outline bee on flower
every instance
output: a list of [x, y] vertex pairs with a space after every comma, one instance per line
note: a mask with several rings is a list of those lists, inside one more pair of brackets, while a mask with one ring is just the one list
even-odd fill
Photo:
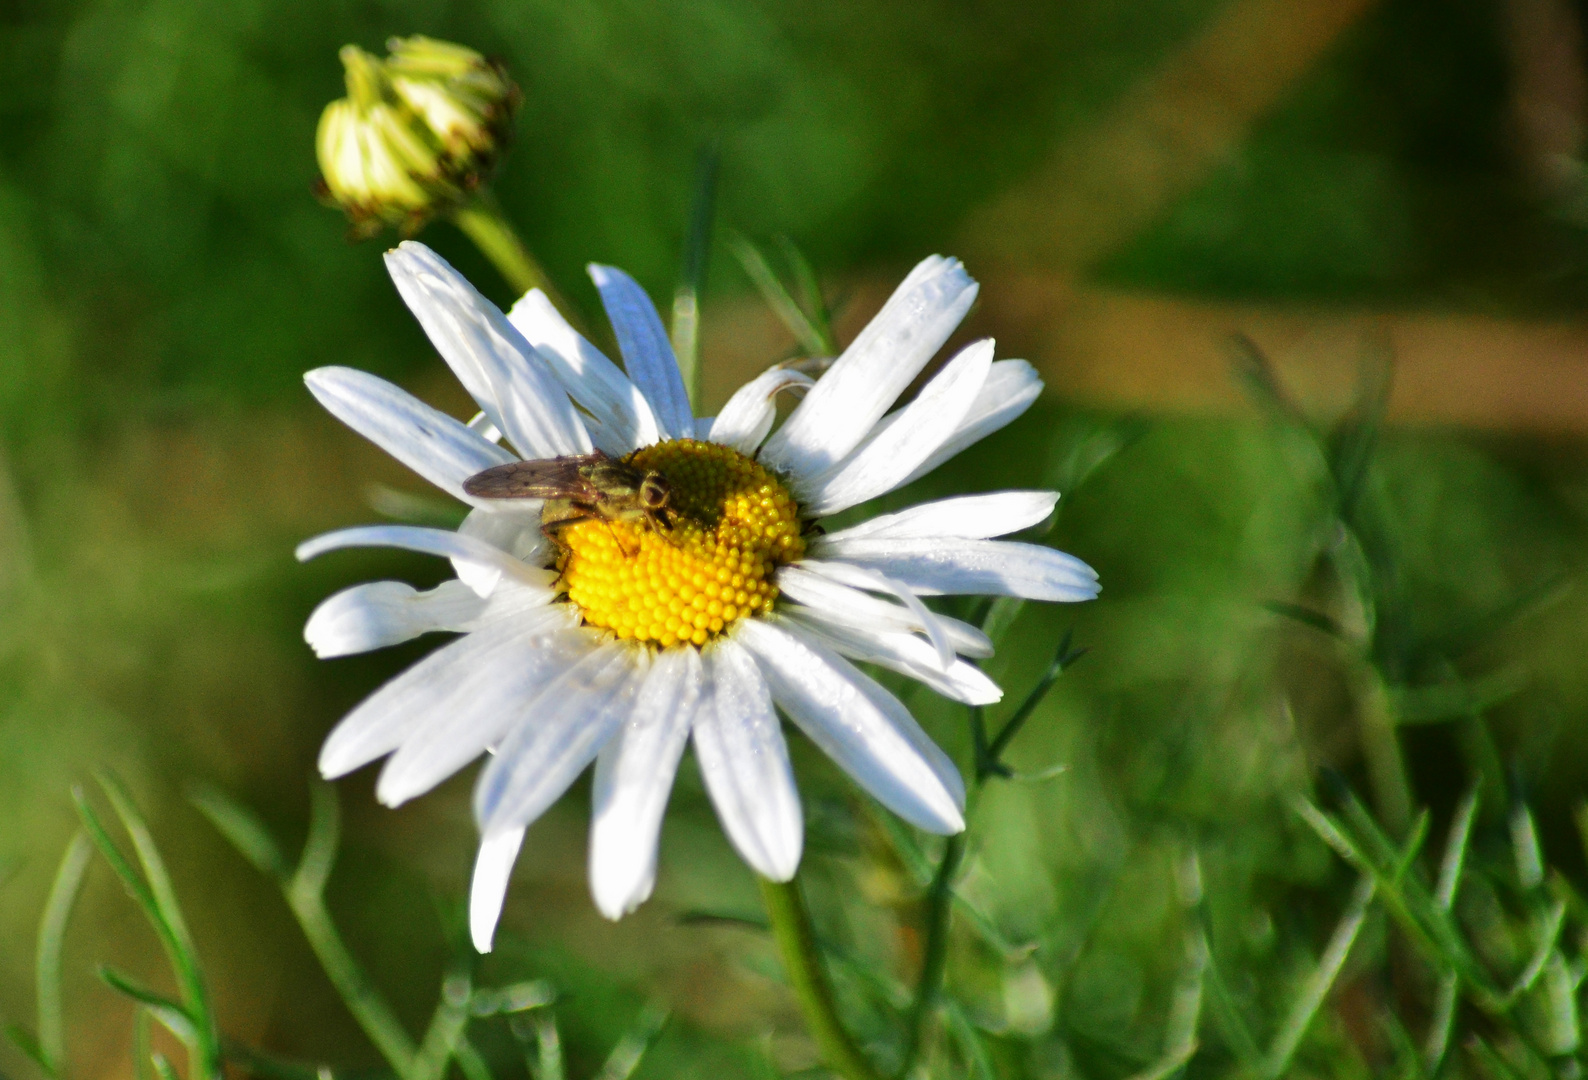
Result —
[[[804, 823], [779, 711], [881, 804], [918, 828], [943, 835], [963, 830], [965, 787], [957, 768], [893, 695], [853, 662], [894, 669], [961, 703], [995, 703], [1002, 692], [971, 660], [991, 655], [991, 642], [974, 627], [928, 608], [922, 596], [977, 594], [1077, 602], [1097, 595], [1097, 575], [1079, 559], [1045, 546], [994, 539], [1043, 522], [1059, 497], [1052, 491], [1010, 491], [938, 500], [825, 533], [817, 522], [908, 484], [1025, 412], [1042, 385], [1024, 360], [995, 361], [990, 339], [965, 346], [904, 406], [894, 405], [963, 319], [979, 288], [956, 260], [932, 256], [913, 269], [875, 318], [819, 379], [775, 366], [738, 390], [714, 418], [696, 418], [656, 308], [632, 278], [609, 266], [590, 267], [622, 353], [621, 369], [570, 327], [540, 290], [529, 291], [505, 316], [427, 246], [407, 241], [386, 256], [397, 289], [481, 411], [464, 424], [374, 376], [338, 366], [309, 372], [308, 388], [335, 416], [472, 509], [456, 531], [384, 524], [336, 531], [300, 545], [303, 560], [337, 548], [378, 544], [450, 558], [457, 577], [423, 593], [393, 580], [359, 585], [328, 598], [311, 616], [304, 635], [320, 657], [354, 654], [441, 630], [461, 634], [369, 696], [335, 728], [321, 751], [320, 771], [334, 779], [385, 756], [376, 794], [390, 806], [420, 795], [486, 752], [473, 803], [481, 837], [470, 898], [475, 947], [488, 952], [524, 831], [595, 762], [589, 872], [596, 907], [612, 919], [636, 908], [653, 891], [660, 824], [679, 760], [690, 745], [730, 842], [757, 874], [787, 882], [800, 862]], [[775, 432], [778, 397], [788, 391], [804, 395]]]

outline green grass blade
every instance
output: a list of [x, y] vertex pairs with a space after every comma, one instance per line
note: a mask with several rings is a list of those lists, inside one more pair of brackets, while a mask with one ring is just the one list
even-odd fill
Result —
[[801, 348], [809, 357], [820, 357], [831, 355], [821, 334], [783, 285], [760, 250], [748, 238], [734, 232], [727, 241], [731, 250], [765, 301], [792, 334]]
[[282, 851], [258, 816], [211, 786], [201, 786], [190, 792], [189, 800], [210, 822], [256, 869], [280, 882], [289, 878], [290, 870]]
[[35, 981], [37, 1008], [37, 1038], [39, 1055], [48, 1072], [55, 1077], [66, 1076], [61, 972], [64, 938], [70, 916], [81, 888], [93, 848], [85, 832], [77, 830], [69, 842], [50, 889], [38, 930], [35, 959]]
[[637, 1020], [621, 1038], [610, 1054], [595, 1080], [628, 1080], [639, 1066], [645, 1055], [661, 1033], [670, 1018], [670, 1011], [654, 1003], [646, 1003]]
[[153, 1080], [152, 1069], [152, 1013], [146, 1009], [140, 1008], [135, 1011], [134, 1021], [133, 1050], [134, 1076], [136, 1080]]
[[97, 779], [132, 841], [152, 899], [169, 931], [174, 950], [170, 960], [182, 991], [183, 1003], [195, 1026], [196, 1040], [193, 1046], [195, 1073], [217, 1080], [222, 1076], [219, 1032], [200, 964], [169, 875], [146, 822], [119, 779], [107, 772], [99, 775]]
[[1365, 873], [1358, 881], [1346, 910], [1342, 916], [1315, 970], [1303, 987], [1274, 1040], [1265, 1063], [1264, 1076], [1277, 1078], [1285, 1074], [1297, 1049], [1332, 987], [1357, 938], [1377, 889], [1376, 880]]
[[1431, 1011], [1428, 1033], [1424, 1042], [1423, 1061], [1424, 1071], [1430, 1076], [1437, 1075], [1448, 1051], [1459, 998], [1459, 979], [1453, 972], [1441, 976]]
[[158, 1080], [182, 1080], [174, 1068], [166, 1058], [161, 1053], [153, 1053], [150, 1058]]
[[533, 1022], [536, 1045], [536, 1058], [529, 1069], [535, 1080], [565, 1080], [565, 1072], [559, 1031], [554, 1014], [548, 1012], [536, 1015]]
[[1474, 787], [1466, 793], [1458, 804], [1453, 816], [1435, 890], [1435, 902], [1446, 911], [1452, 910], [1463, 869], [1479, 802], [1479, 789]]
[[344, 943], [324, 903], [324, 889], [333, 866], [339, 841], [340, 821], [336, 792], [329, 784], [317, 783], [312, 787], [311, 820], [303, 854], [296, 871], [285, 882], [282, 893], [329, 980], [366, 1035], [399, 1077], [408, 1076], [417, 1046]]
[[962, 1008], [953, 1000], [943, 1000], [941, 1007], [950, 1033], [967, 1067], [965, 1075], [976, 1080], [997, 1080], [997, 1075], [991, 1055], [984, 1040]]
[[700, 326], [700, 300], [705, 288], [711, 245], [712, 228], [715, 217], [717, 179], [720, 156], [717, 140], [713, 139], [702, 147], [699, 154], [689, 228], [685, 240], [681, 279], [674, 296], [671, 325], [671, 342], [691, 404], [698, 414], [701, 407]]
[[185, 1046], [195, 1047], [199, 1040], [198, 1028], [192, 1016], [181, 1005], [146, 987], [129, 976], [103, 965], [98, 970], [99, 977], [111, 988], [136, 1002]]
[[839, 350], [836, 337], [832, 329], [830, 309], [822, 292], [815, 271], [798, 246], [786, 234], [779, 234], [774, 238], [791, 270], [802, 307], [807, 314], [823, 346], [824, 355], [836, 356]]
[[1534, 985], [1544, 969], [1559, 940], [1565, 922], [1566, 904], [1558, 900], [1552, 903], [1545, 916], [1537, 944], [1528, 962], [1504, 997], [1505, 1008], [1509, 1009]]
[[7, 1024], [4, 1030], [7, 1039], [25, 1056], [36, 1065], [47, 1075], [53, 1076], [49, 1062], [42, 1052], [36, 1036], [20, 1024]]
[[436, 1009], [419, 1049], [413, 1058], [408, 1077], [412, 1080], [442, 1080], [470, 1017], [471, 982], [467, 976], [455, 974], [444, 979]]
[[[1228, 1050], [1239, 1060], [1247, 1073], [1261, 1074], [1262, 1055], [1232, 996], [1224, 982], [1210, 948], [1203, 979], [1208, 1003], [1214, 1021]], [[1207, 941], [1205, 930], [1202, 937], [1205, 945]]]

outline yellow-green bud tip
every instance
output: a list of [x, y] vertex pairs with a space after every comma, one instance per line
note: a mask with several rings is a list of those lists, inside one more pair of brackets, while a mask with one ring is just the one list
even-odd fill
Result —
[[315, 144], [322, 178], [316, 188], [324, 200], [348, 213], [354, 238], [373, 236], [389, 224], [412, 236], [433, 216], [463, 204], [486, 181], [509, 139], [520, 94], [502, 66], [463, 46], [417, 36], [388, 41], [389, 57], [384, 60], [353, 45], [344, 46], [340, 53], [349, 95], [328, 105], [321, 117]]

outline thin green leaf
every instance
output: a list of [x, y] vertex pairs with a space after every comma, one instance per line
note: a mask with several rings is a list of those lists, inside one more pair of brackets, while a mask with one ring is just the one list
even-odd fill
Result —
[[153, 1053], [150, 1058], [158, 1080], [182, 1080], [165, 1056], [159, 1053]]
[[470, 1017], [471, 982], [465, 974], [453, 974], [444, 979], [438, 1003], [418, 1052], [414, 1056], [408, 1075], [409, 1080], [442, 1080]]
[[779, 234], [774, 238], [791, 270], [803, 311], [807, 314], [823, 346], [822, 355], [836, 356], [839, 350], [836, 337], [832, 328], [831, 312], [819, 284], [815, 271], [798, 246], [786, 234]]
[[1393, 353], [1389, 343], [1384, 337], [1373, 337], [1364, 343], [1360, 359], [1356, 401], [1351, 412], [1336, 429], [1333, 435], [1332, 469], [1336, 481], [1341, 519], [1354, 521], [1356, 509], [1378, 441], [1388, 406], [1393, 379]]
[[977, 1080], [997, 1080], [997, 1074], [989, 1051], [984, 1040], [962, 1008], [954, 1000], [943, 1000], [941, 1010], [948, 1023], [948, 1028], [967, 1067], [966, 1075]]
[[[1246, 1071], [1256, 1074], [1261, 1072], [1263, 1056], [1224, 981], [1209, 947], [1204, 975], [1204, 985], [1213, 1020], [1219, 1031], [1227, 1048], [1241, 1063]], [[1205, 927], [1202, 940], [1207, 941]]]
[[1457, 1005], [1459, 1001], [1459, 979], [1453, 972], [1441, 976], [1431, 1011], [1428, 1032], [1425, 1040], [1422, 1061], [1424, 1071], [1430, 1076], [1437, 1075], [1447, 1053], [1454, 1026]]
[[1028, 602], [1023, 599], [1015, 597], [1003, 596], [992, 601], [979, 623], [981, 630], [996, 646], [1000, 644]]
[[934, 868], [913, 832], [902, 820], [868, 801], [867, 806], [872, 821], [888, 840], [897, 857], [916, 887], [925, 888], [933, 878]]
[[37, 1037], [22, 1025], [13, 1023], [5, 1025], [4, 1032], [8, 1040], [23, 1054], [49, 1076], [55, 1076], [51, 1064], [42, 1051]]
[[1551, 954], [1557, 944], [1565, 922], [1566, 904], [1558, 899], [1550, 907], [1545, 915], [1537, 943], [1529, 960], [1503, 999], [1505, 1009], [1510, 1008], [1532, 987], [1542, 973]]
[[1285, 424], [1310, 432], [1311, 427], [1303, 412], [1284, 390], [1268, 357], [1251, 338], [1243, 334], [1236, 334], [1230, 339], [1229, 348], [1233, 371], [1238, 382], [1255, 402], [1272, 418]]
[[985, 759], [978, 763], [978, 779], [985, 779], [992, 775], [1011, 776], [1012, 772], [1001, 760], [1002, 754], [1062, 674], [1086, 653], [1086, 649], [1073, 649], [1072, 644], [1072, 631], [1066, 631], [1052, 659], [1040, 679], [1004, 726], [987, 746]]
[[235, 1040], [225, 1039], [223, 1043], [223, 1055], [243, 1072], [265, 1080], [333, 1080], [342, 1075], [327, 1064], [283, 1059], [248, 1046]]
[[475, 991], [470, 1002], [470, 1013], [476, 1017], [513, 1014], [547, 1006], [555, 1002], [557, 995], [556, 989], [548, 980], [536, 979], [517, 983], [496, 989], [486, 988]]
[[1343, 626], [1331, 616], [1302, 605], [1281, 601], [1267, 601], [1262, 606], [1271, 613], [1285, 617], [1337, 640], [1348, 640], [1349, 636]]
[[821, 334], [780, 281], [762, 253], [749, 239], [738, 233], [732, 233], [728, 239], [729, 247], [765, 301], [793, 335], [801, 348], [808, 356], [817, 357], [831, 355]]
[[1199, 1049], [1198, 1043], [1194, 1040], [1187, 1044], [1181, 1046], [1167, 1054], [1157, 1062], [1146, 1069], [1131, 1076], [1128, 1080], [1168, 1080], [1181, 1072]]
[[1466, 1048], [1483, 1072], [1494, 1080], [1525, 1080], [1522, 1076], [1478, 1034], [1474, 1033], [1467, 1038]]
[[189, 800], [232, 845], [259, 871], [280, 882], [286, 881], [290, 872], [286, 858], [262, 821], [252, 812], [213, 787], [201, 786], [190, 792]]
[[671, 342], [691, 404], [698, 412], [701, 406], [700, 327], [700, 302], [704, 292], [711, 247], [711, 236], [716, 207], [716, 183], [720, 157], [717, 140], [711, 139], [699, 151], [689, 227], [685, 240], [681, 278], [674, 295], [671, 325]]
[[1533, 818], [1525, 802], [1520, 799], [1515, 799], [1508, 822], [1511, 835], [1513, 855], [1519, 885], [1526, 892], [1540, 887], [1544, 879], [1544, 862]]
[[[559, 1032], [554, 1013], [548, 1010], [532, 1013], [526, 1018], [515, 1017], [511, 1027], [512, 1032], [526, 1044], [526, 1062], [528, 1071], [534, 1080], [566, 1080]], [[532, 1059], [528, 1053], [528, 1043], [532, 1036], [535, 1053]]]
[[193, 1018], [183, 1006], [146, 987], [131, 977], [112, 968], [103, 965], [98, 968], [98, 975], [108, 986], [136, 1002], [183, 1044], [191, 1048], [196, 1047], [200, 1038], [198, 1028]]
[[37, 1007], [38, 1052], [51, 1076], [62, 1077], [66, 1074], [61, 973], [65, 933], [94, 848], [85, 832], [77, 830], [69, 841], [51, 886], [37, 933], [35, 961], [35, 983]]
[[1478, 788], [1474, 787], [1463, 796], [1453, 815], [1450, 830], [1441, 864], [1435, 892], [1435, 902], [1446, 911], [1452, 910], [1462, 873], [1479, 802]]
[[134, 1074], [136, 1080], [153, 1080], [152, 1063], [152, 1030], [153, 1016], [149, 1009], [137, 1008], [134, 1017], [133, 1052]]
[[202, 1076], [219, 1080], [222, 1072], [219, 1034], [199, 960], [168, 873], [147, 824], [120, 780], [110, 773], [104, 772], [96, 777], [133, 844], [151, 896], [169, 932], [173, 949], [170, 959], [180, 987], [184, 1006], [196, 1028], [196, 1040], [192, 1047], [194, 1071]]
[[1350, 901], [1312, 975], [1308, 978], [1276, 1036], [1265, 1061], [1263, 1075], [1274, 1079], [1284, 1075], [1303, 1037], [1315, 1018], [1344, 964], [1365, 920], [1367, 912], [1378, 888], [1372, 876], [1364, 874], [1357, 883]]
[[670, 1011], [654, 1003], [646, 1003], [634, 1025], [622, 1037], [609, 1056], [598, 1075], [596, 1080], [629, 1080], [669, 1020]]
[[316, 782], [311, 788], [311, 817], [303, 854], [298, 866], [283, 886], [283, 893], [304, 934], [332, 984], [363, 1031], [398, 1076], [406, 1077], [417, 1049], [414, 1042], [346, 946], [324, 904], [323, 893], [334, 863], [339, 840], [340, 820], [336, 793], [332, 785]]

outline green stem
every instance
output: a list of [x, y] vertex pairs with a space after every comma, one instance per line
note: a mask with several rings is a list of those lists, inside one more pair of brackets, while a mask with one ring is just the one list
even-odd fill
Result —
[[962, 832], [948, 838], [942, 858], [927, 893], [926, 938], [921, 969], [909, 1018], [903, 1060], [898, 1074], [902, 1077], [908, 1075], [918, 1055], [926, 1024], [937, 1000], [946, 967], [948, 936], [953, 895], [953, 880], [963, 857], [966, 835]]
[[1399, 741], [1395, 711], [1389, 690], [1378, 668], [1369, 663], [1361, 675], [1362, 683], [1358, 696], [1360, 739], [1379, 816], [1390, 836], [1398, 841], [1405, 839], [1413, 817], [1413, 798], [1404, 757]]
[[36, 986], [38, 1017], [37, 1031], [40, 1054], [56, 1077], [65, 1077], [65, 1048], [61, 984], [62, 954], [67, 923], [79, 892], [93, 849], [87, 834], [80, 830], [72, 837], [52, 885], [38, 932], [36, 954]]
[[412, 1074], [417, 1047], [368, 978], [339, 935], [323, 900], [324, 888], [331, 871], [339, 841], [340, 817], [335, 792], [327, 785], [315, 785], [309, 834], [297, 872], [282, 885], [285, 898], [325, 973], [364, 1032], [400, 1078]]
[[779, 950], [807, 1026], [825, 1063], [848, 1080], [883, 1080], [880, 1075], [864, 1056], [843, 1027], [816, 940], [813, 926], [797, 879], [782, 884], [758, 877], [763, 900]]
[[545, 272], [509, 223], [496, 199], [489, 192], [483, 192], [472, 202], [452, 212], [452, 220], [496, 267], [518, 296], [537, 288], [542, 289], [557, 302], [558, 298]]

